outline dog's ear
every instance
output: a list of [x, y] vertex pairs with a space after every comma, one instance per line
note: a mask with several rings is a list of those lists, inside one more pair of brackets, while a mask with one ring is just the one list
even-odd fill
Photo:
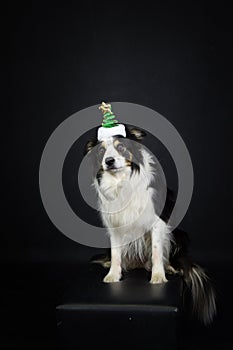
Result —
[[85, 155], [91, 151], [97, 144], [97, 140], [96, 139], [92, 139], [88, 141], [85, 146], [84, 151], [84, 155]]
[[133, 129], [129, 129], [129, 133], [131, 137], [132, 138], [137, 140], [141, 140], [146, 136], [146, 132], [144, 130], [136, 128], [131, 128]]

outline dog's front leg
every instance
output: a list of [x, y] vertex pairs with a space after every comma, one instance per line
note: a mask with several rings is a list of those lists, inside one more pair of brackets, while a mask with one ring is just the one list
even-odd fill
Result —
[[167, 282], [167, 280], [165, 276], [165, 271], [163, 261], [163, 238], [166, 231], [166, 224], [161, 220], [159, 220], [159, 221], [153, 229], [152, 230], [151, 235], [152, 263], [152, 271], [151, 278], [150, 282], [153, 284], [157, 284]]
[[108, 273], [105, 277], [103, 281], [106, 283], [108, 283], [119, 282], [121, 278], [121, 247], [112, 247], [111, 250], [111, 265], [110, 269]]

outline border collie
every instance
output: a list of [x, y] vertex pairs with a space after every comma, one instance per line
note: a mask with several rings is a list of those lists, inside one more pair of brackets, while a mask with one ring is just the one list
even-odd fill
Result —
[[158, 284], [167, 282], [166, 273], [178, 273], [182, 278], [184, 285], [191, 291], [193, 310], [198, 319], [205, 324], [211, 323], [216, 312], [215, 293], [208, 276], [201, 267], [191, 261], [187, 251], [187, 245], [188, 239], [185, 233], [177, 229], [172, 232], [166, 221], [158, 213], [155, 205], [157, 192], [156, 183], [156, 165], [152, 156], [140, 143], [146, 135], [145, 131], [139, 129], [126, 127], [126, 138], [119, 135], [100, 141], [96, 139], [90, 140], [86, 145], [85, 153], [90, 153], [93, 157], [95, 172], [94, 185], [98, 195], [99, 209], [102, 221], [108, 232], [111, 244], [111, 257], [96, 261], [110, 269], [104, 279], [105, 283], [119, 282], [122, 277], [122, 271], [142, 267], [151, 271], [150, 283]]

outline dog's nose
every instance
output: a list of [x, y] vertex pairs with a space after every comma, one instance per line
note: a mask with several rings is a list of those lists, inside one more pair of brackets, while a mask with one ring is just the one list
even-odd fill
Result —
[[115, 162], [115, 159], [112, 157], [107, 157], [105, 160], [106, 165], [110, 166], [114, 164], [113, 163]]

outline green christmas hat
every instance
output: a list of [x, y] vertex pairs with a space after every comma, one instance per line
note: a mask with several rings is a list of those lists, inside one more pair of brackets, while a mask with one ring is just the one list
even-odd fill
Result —
[[102, 112], [103, 113], [103, 117], [102, 126], [98, 129], [98, 133], [97, 137], [99, 141], [108, 138], [112, 136], [119, 135], [126, 137], [126, 133], [124, 124], [119, 124], [117, 120], [115, 119], [115, 115], [113, 114], [111, 104], [107, 104], [103, 101], [101, 105], [99, 108]]

